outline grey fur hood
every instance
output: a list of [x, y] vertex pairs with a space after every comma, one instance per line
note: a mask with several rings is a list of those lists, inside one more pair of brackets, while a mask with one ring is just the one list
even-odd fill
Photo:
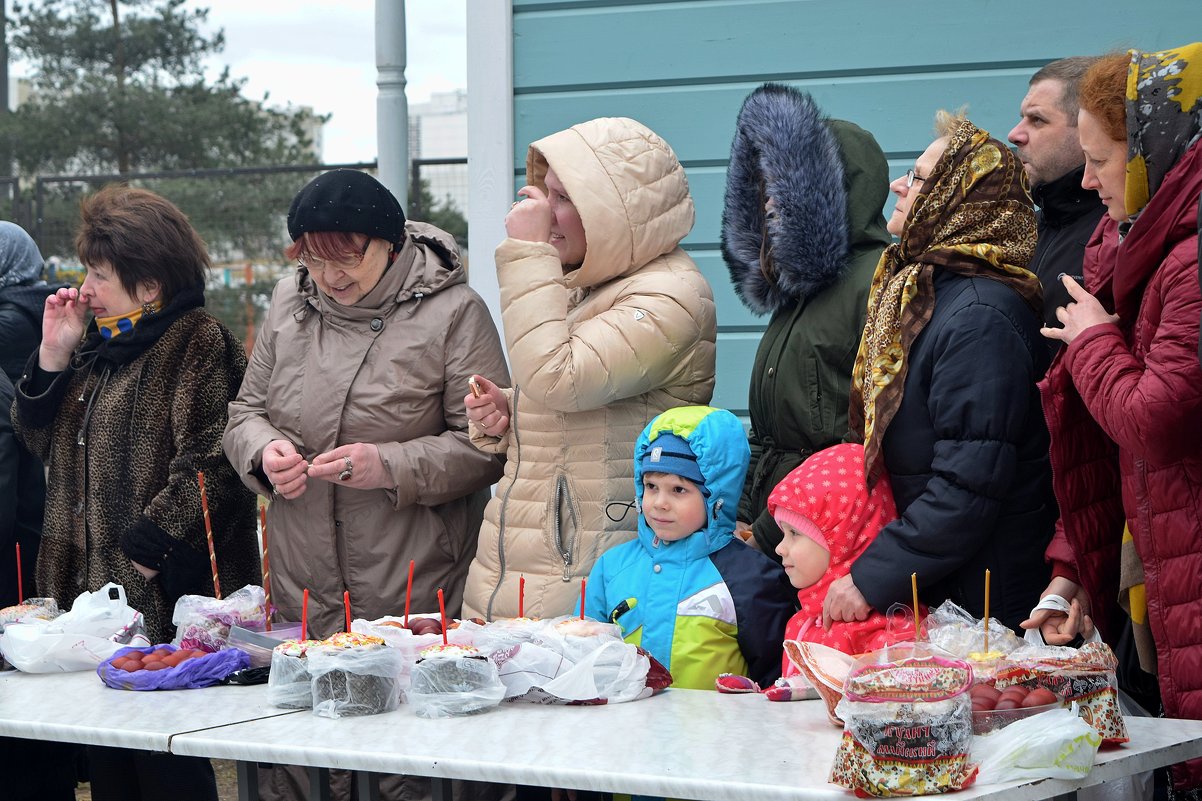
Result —
[[[845, 274], [854, 238], [849, 225], [849, 187], [838, 135], [857, 131], [871, 140], [871, 136], [855, 126], [825, 119], [811, 96], [781, 84], [764, 84], [746, 98], [739, 115], [728, 169], [720, 244], [737, 294], [755, 314], [764, 314], [818, 293], [837, 282]], [[876, 147], [882, 170], [886, 169], [883, 153]], [[765, 209], [770, 198], [774, 207], [769, 213]]]

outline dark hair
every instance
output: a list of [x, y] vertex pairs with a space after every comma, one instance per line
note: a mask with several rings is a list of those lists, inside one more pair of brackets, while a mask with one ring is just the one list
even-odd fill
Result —
[[1086, 72], [1100, 59], [1096, 56], [1073, 56], [1052, 61], [1035, 73], [1029, 81], [1029, 86], [1047, 80], [1058, 81], [1061, 85], [1061, 95], [1058, 106], [1065, 115], [1070, 127], [1076, 127], [1079, 108], [1079, 86]]
[[1106, 134], [1114, 141], [1127, 141], [1126, 92], [1128, 69], [1131, 60], [1127, 53], [1111, 53], [1099, 58], [1082, 79], [1079, 89], [1079, 100], [1081, 108], [1097, 118]]
[[133, 297], [139, 284], [153, 282], [159, 285], [163, 302], [167, 303], [181, 291], [203, 283], [210, 261], [205, 244], [182, 211], [168, 200], [150, 191], [121, 185], [109, 185], [81, 202], [81, 223], [75, 238], [75, 248], [80, 261], [86, 266], [105, 263], [111, 266], [124, 290]]

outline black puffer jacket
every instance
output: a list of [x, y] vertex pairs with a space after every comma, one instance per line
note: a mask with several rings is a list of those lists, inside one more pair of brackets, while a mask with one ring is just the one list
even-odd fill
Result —
[[22, 573], [24, 597], [36, 596], [34, 573], [40, 536], [45, 492], [42, 465], [18, 440], [12, 427], [10, 414], [14, 396], [13, 386], [6, 375], [0, 370], [0, 608], [19, 603], [15, 544], [21, 543]]
[[883, 451], [900, 518], [887, 526], [851, 567], [854, 583], [873, 607], [884, 612], [895, 602], [910, 604], [910, 573], [916, 570], [923, 600], [932, 607], [949, 598], [979, 618], [984, 612], [984, 571], [991, 569], [991, 615], [1013, 629], [1028, 614], [1051, 577], [1042, 557], [1055, 523], [1048, 452], [1049, 441], [1036, 382], [1046, 370], [1048, 357], [1039, 332], [1040, 320], [1018, 293], [1000, 282], [935, 270], [934, 280], [936, 302], [932, 318], [911, 346], [904, 397], [884, 437]]
[[[751, 461], [737, 517], [751, 525], [760, 549], [778, 560], [773, 550], [783, 536], [766, 508], [767, 497], [779, 481], [813, 452], [839, 443], [847, 433], [851, 374], [865, 318], [868, 290], [882, 251], [890, 242], [881, 211], [888, 194], [888, 165], [873, 135], [853, 123], [825, 118], [809, 96], [784, 86], [768, 84], [750, 94], [741, 110], [728, 173], [722, 231], [723, 253], [738, 295], [754, 313], [772, 315], [758, 346], [749, 393]], [[766, 197], [773, 199], [774, 214], [765, 220]]]

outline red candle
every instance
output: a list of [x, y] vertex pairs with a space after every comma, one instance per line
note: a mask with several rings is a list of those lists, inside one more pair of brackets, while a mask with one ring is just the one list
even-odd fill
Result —
[[524, 617], [524, 593], [525, 581], [524, 576], [519, 576], [519, 588], [518, 611], [518, 617]]
[[407, 627], [410, 610], [411, 595], [415, 561], [411, 559], [409, 566], [408, 579], [406, 593], [404, 623]]
[[343, 599], [344, 603], [345, 625], [345, 631], [349, 633], [351, 630], [351, 621], [352, 617], [350, 600], [349, 595], [349, 590], [344, 590], [344, 594]]
[[261, 506], [260, 513], [262, 548], [262, 569], [266, 613], [265, 628], [269, 633], [272, 629], [272, 611], [270, 581], [270, 573], [268, 553], [268, 539], [266, 517], [266, 508]]
[[309, 602], [309, 589], [305, 588], [303, 592], [301, 623], [301, 639], [302, 641], [307, 639], [307, 613]]
[[16, 562], [18, 589], [18, 593], [17, 604], [22, 603], [24, 599], [21, 554], [21, 546], [19, 541], [15, 544], [16, 550]]
[[442, 588], [438, 588], [437, 593], [442, 629], [443, 644], [448, 645], [447, 630], [447, 621], [445, 611], [445, 606], [443, 590]]
[[580, 608], [580, 619], [584, 620], [585, 616], [584, 612], [585, 604], [587, 578], [582, 578], [581, 585]]

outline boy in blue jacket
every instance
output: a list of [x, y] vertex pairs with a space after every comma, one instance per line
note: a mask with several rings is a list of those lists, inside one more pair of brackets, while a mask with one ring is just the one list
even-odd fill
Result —
[[703, 405], [673, 408], [657, 416], [644, 430], [635, 444], [634, 469], [639, 538], [606, 551], [593, 568], [586, 588], [585, 615], [621, 626], [626, 641], [641, 646], [670, 670], [675, 688], [712, 689], [720, 672], [748, 676], [767, 687], [781, 674], [783, 630], [794, 608], [783, 571], [772, 559], [733, 536], [738, 503], [750, 457], [745, 430], [735, 414]]

